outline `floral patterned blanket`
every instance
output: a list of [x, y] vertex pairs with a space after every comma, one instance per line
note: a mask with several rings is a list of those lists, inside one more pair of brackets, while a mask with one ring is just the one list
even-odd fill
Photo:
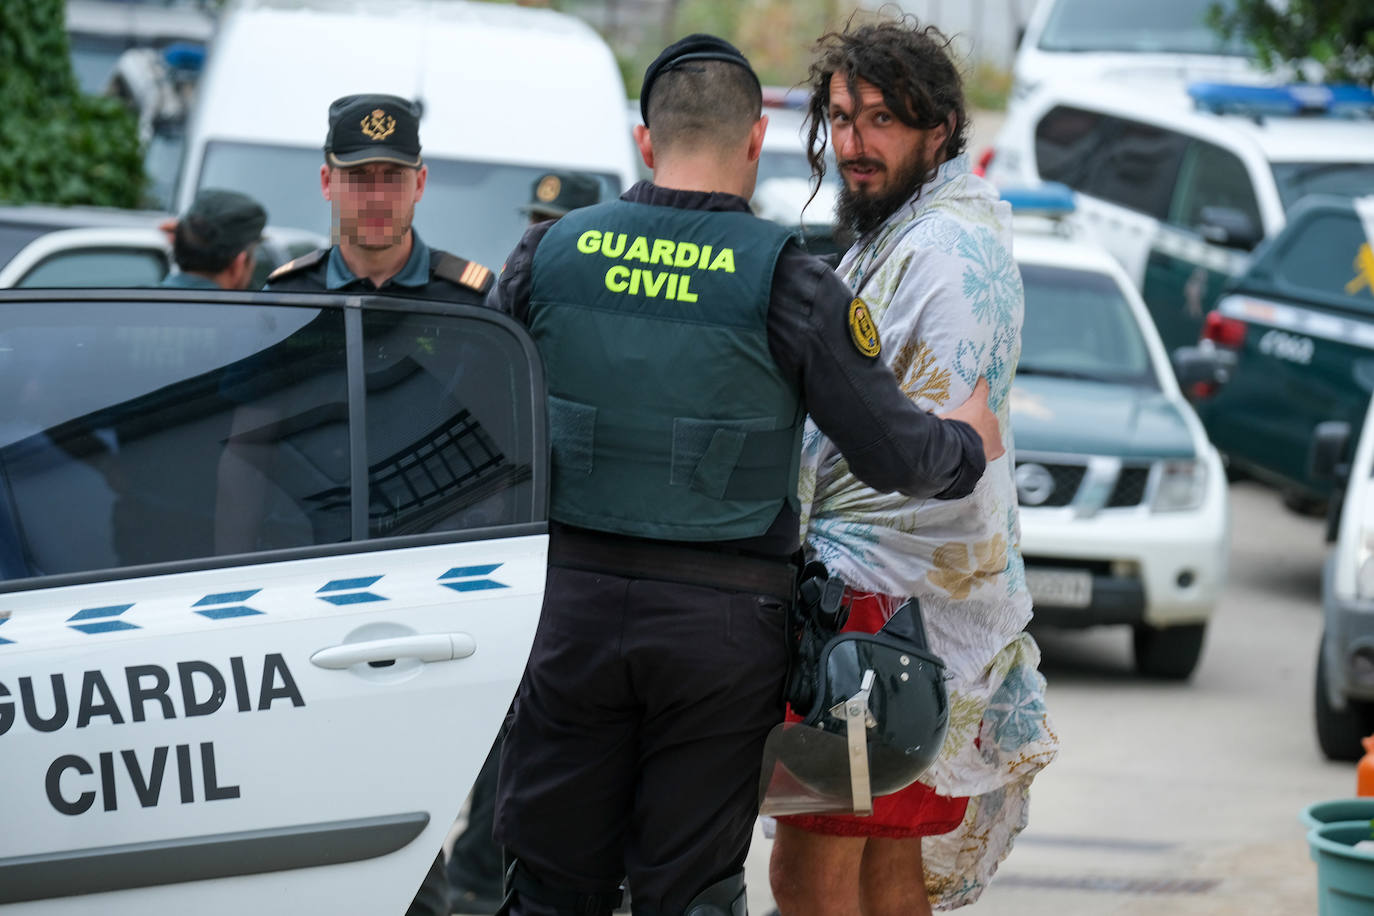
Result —
[[839, 273], [867, 306], [879, 328], [884, 358], [911, 399], [928, 410], [941, 413], [966, 400], [980, 376], [988, 378], [991, 404], [1001, 424], [1007, 454], [991, 462], [972, 494], [959, 500], [914, 500], [897, 493], [880, 494], [859, 483], [831, 443], [808, 422], [802, 459], [800, 490], [807, 550], [856, 589], [919, 598], [933, 650], [945, 660], [951, 707], [950, 728], [940, 756], [922, 780], [944, 795], [972, 797], [964, 821], [955, 832], [923, 840], [927, 890], [937, 908], [950, 909], [976, 901], [1027, 820], [1030, 781], [1056, 755], [1059, 743], [1046, 711], [1037, 645], [1024, 630], [1032, 615], [1021, 556], [1009, 411], [1010, 389], [1019, 354], [1024, 295], [1012, 251], [1010, 210], [991, 185], [970, 172], [966, 155], [942, 164], [936, 176], [874, 232], [859, 241], [840, 262]]

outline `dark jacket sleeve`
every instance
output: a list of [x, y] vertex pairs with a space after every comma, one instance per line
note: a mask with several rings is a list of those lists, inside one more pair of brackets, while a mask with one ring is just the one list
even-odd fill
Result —
[[902, 391], [889, 367], [879, 358], [861, 354], [850, 336], [847, 311], [854, 295], [824, 263], [789, 245], [776, 268], [768, 321], [770, 348], [782, 371], [798, 380], [807, 409], [819, 429], [832, 441], [847, 460], [853, 473], [866, 485], [881, 492], [898, 491], [913, 497], [959, 498], [970, 493], [986, 467], [980, 438], [970, 425], [957, 421], [946, 421], [915, 406]]
[[524, 324], [528, 324], [529, 299], [532, 285], [532, 264], [535, 251], [546, 232], [554, 223], [550, 221], [538, 224], [527, 230], [504, 264], [499, 278], [489, 292], [486, 304], [507, 314]]

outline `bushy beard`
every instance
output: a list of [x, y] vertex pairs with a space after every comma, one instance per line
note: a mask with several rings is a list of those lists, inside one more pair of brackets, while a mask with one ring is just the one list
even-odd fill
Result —
[[[837, 198], [836, 211], [837, 224], [860, 238], [882, 225], [893, 213], [915, 194], [933, 171], [931, 163], [916, 149], [908, 158], [897, 164], [888, 189], [877, 194], [861, 190], [851, 190], [847, 182], [842, 182]], [[865, 157], [857, 157], [838, 164], [842, 171], [848, 165], [883, 167], [879, 161]]]

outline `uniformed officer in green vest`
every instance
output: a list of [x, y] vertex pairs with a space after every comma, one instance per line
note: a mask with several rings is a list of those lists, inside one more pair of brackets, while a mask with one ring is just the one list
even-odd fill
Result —
[[418, 108], [409, 101], [389, 94], [349, 95], [332, 102], [320, 176], [322, 195], [332, 205], [335, 246], [302, 256], [278, 268], [269, 277], [265, 289], [280, 291], [378, 292], [394, 295], [480, 304], [492, 283], [492, 274], [485, 266], [427, 246], [412, 227], [415, 207], [423, 197], [428, 173], [421, 157]]
[[800, 530], [797, 482], [804, 419], [809, 412], [861, 479], [876, 489], [938, 499], [965, 496], [1002, 447], [983, 393], [941, 418], [915, 408], [879, 359], [882, 345], [868, 310], [820, 260], [806, 256], [787, 230], [748, 211], [764, 132], [759, 81], [741, 52], [720, 38], [694, 34], [667, 48], [645, 72], [636, 141], [654, 177], [616, 199], [529, 229], [503, 270], [492, 302], [529, 326], [545, 363], [552, 448], [550, 561], [540, 624], [503, 744], [495, 832], [513, 860], [504, 912], [521, 916], [604, 916], [618, 903], [627, 876], [635, 911], [670, 916], [740, 916], [745, 912], [744, 863], [757, 812], [761, 754], [769, 730], [783, 718], [785, 608], [792, 598]]
[[205, 189], [198, 193], [186, 213], [168, 227], [172, 235], [173, 255], [178, 271], [169, 274], [159, 285], [170, 288], [243, 290], [248, 287], [256, 261], [256, 251], [267, 218], [264, 209], [258, 202], [243, 194], [229, 190]]

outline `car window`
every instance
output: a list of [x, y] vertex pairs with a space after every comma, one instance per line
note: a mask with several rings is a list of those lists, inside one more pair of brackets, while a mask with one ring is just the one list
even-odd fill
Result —
[[49, 226], [24, 223], [0, 223], [0, 266], [7, 264], [13, 257], [17, 253], [35, 239], [48, 232], [53, 231], [55, 227]]
[[1097, 151], [1103, 143], [1113, 120], [1103, 115], [1072, 107], [1060, 106], [1049, 111], [1036, 127], [1035, 148], [1037, 165], [1041, 179], [1063, 183], [1074, 189], [1081, 189]]
[[[528, 216], [518, 209], [529, 201], [533, 184], [549, 168], [541, 166], [473, 162], [425, 156], [429, 172], [423, 201], [416, 207], [415, 226], [429, 245], [495, 268], [503, 264], [528, 225]], [[330, 205], [320, 195], [319, 176], [322, 155], [319, 149], [215, 141], [208, 143], [197, 186], [231, 188], [248, 194], [263, 202], [273, 225], [301, 228], [330, 236]], [[621, 190], [618, 178], [610, 174], [599, 174], [603, 199], [615, 198]], [[480, 219], [456, 219], [453, 214], [482, 214]]]
[[1240, 39], [1225, 40], [1205, 23], [1209, 7], [1216, 5], [1227, 11], [1234, 7], [1236, 0], [1153, 0], [1149, 3], [1115, 0], [1059, 0], [1048, 18], [1038, 44], [1040, 50], [1073, 52], [1094, 51], [1122, 51], [1148, 53], [1201, 53], [1246, 56], [1250, 52]]
[[543, 511], [532, 481], [533, 442], [528, 361], [518, 340], [489, 314], [428, 314], [422, 310], [366, 312], [360, 331], [347, 332], [343, 308], [199, 303], [101, 300], [7, 303], [0, 310], [0, 396], [9, 407], [0, 423], [0, 578], [10, 579], [332, 544], [375, 537], [492, 527], [536, 520]]
[[137, 287], [157, 285], [168, 272], [169, 266], [166, 254], [156, 249], [125, 247], [73, 249], [56, 253], [41, 261], [18, 281], [16, 286], [26, 288], [56, 288]]
[[1025, 291], [1025, 307], [1019, 373], [1068, 377], [1158, 387], [1149, 353], [1133, 312], [1120, 287], [1110, 275], [1096, 271], [1022, 263], [1020, 267]]
[[1374, 163], [1368, 162], [1288, 162], [1273, 164], [1273, 170], [1281, 200], [1286, 211], [1305, 195], [1319, 193], [1350, 197], [1374, 194]]
[[1189, 147], [1170, 210], [1169, 223], [1187, 229], [1194, 229], [1202, 223], [1202, 210], [1206, 207], [1224, 207], [1244, 213], [1257, 229], [1262, 225], [1258, 204], [1248, 172], [1239, 157], [1213, 144], [1194, 141]]
[[1354, 212], [1317, 212], [1283, 234], [1283, 246], [1273, 253], [1272, 271], [1276, 282], [1284, 292], [1298, 296], [1311, 296], [1374, 313], [1374, 294], [1360, 256], [1369, 250], [1362, 225]]
[[1161, 219], [1166, 218], [1170, 199], [1178, 177], [1187, 140], [1178, 133], [1143, 123], [1111, 117], [1102, 134], [1102, 143], [1091, 151], [1086, 174], [1079, 189], [1092, 196]]

